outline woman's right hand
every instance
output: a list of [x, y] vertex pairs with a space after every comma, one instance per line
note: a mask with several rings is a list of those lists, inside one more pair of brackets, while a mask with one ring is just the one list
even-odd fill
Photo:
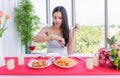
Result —
[[51, 40], [55, 40], [62, 46], [66, 45], [65, 44], [65, 42], [64, 38], [56, 36], [57, 35], [51, 35]]
[[58, 43], [62, 45], [60, 46], [64, 46], [65, 45], [65, 41], [64, 38], [60, 38], [56, 41], [60, 42]]

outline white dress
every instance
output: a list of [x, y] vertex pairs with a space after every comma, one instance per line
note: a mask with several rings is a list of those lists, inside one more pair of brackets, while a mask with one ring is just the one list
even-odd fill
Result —
[[64, 54], [68, 54], [67, 49], [67, 47], [62, 47], [56, 40], [52, 40], [48, 42], [47, 45], [47, 53], [55, 53]]

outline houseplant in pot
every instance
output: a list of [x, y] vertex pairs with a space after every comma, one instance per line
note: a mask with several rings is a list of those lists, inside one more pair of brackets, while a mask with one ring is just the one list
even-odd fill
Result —
[[24, 46], [25, 44], [25, 50], [26, 54], [29, 54], [28, 48], [29, 42], [31, 42], [33, 38], [33, 32], [38, 28], [38, 24], [41, 22], [39, 20], [41, 19], [37, 16], [33, 14], [35, 14], [34, 11], [32, 3], [31, 4], [30, 0], [20, 0], [19, 6], [14, 8], [15, 12], [15, 17], [14, 21], [17, 27], [17, 31], [18, 31], [21, 37], [21, 41]]

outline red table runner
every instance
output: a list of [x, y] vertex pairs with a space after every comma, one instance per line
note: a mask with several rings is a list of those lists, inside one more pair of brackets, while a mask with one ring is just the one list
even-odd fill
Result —
[[5, 58], [7, 62], [8, 58], [9, 59], [13, 58], [15, 61], [15, 68], [12, 70], [7, 70], [7, 67], [6, 66], [2, 67], [0, 67], [0, 75], [120, 75], [120, 71], [113, 69], [108, 68], [99, 66], [98, 67], [94, 67], [94, 68], [95, 69], [91, 70], [86, 69], [85, 64], [85, 62], [80, 60], [76, 58], [74, 58], [77, 62], [78, 60], [78, 64], [75, 66], [71, 68], [66, 68], [68, 69], [58, 67], [53, 64], [50, 66], [46, 68], [40, 69], [33, 69], [28, 67], [27, 65], [30, 59], [29, 57], [25, 57], [25, 64], [21, 66], [18, 65], [17, 61], [17, 57], [7, 57]]

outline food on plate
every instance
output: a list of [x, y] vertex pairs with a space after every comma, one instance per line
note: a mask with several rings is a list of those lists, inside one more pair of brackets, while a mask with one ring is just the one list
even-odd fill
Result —
[[47, 66], [48, 63], [47, 60], [37, 60], [32, 62], [32, 67], [42, 67]]
[[71, 66], [77, 63], [76, 62], [74, 59], [66, 57], [64, 57], [59, 59], [58, 59], [54, 62], [57, 64], [61, 66]]

